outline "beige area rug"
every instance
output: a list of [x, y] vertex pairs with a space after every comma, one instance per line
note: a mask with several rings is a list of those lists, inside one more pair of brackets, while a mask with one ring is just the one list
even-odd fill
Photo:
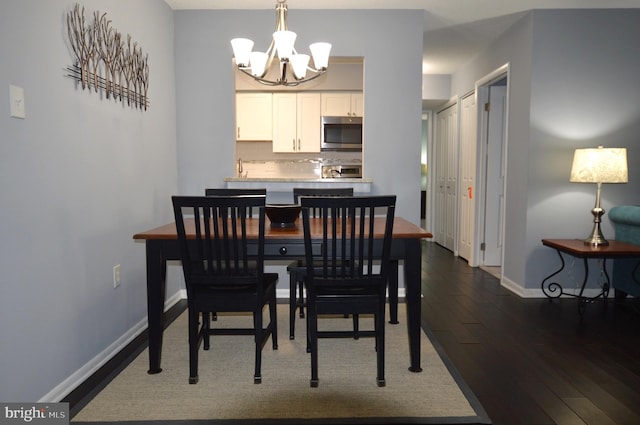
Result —
[[[399, 325], [386, 324], [386, 387], [377, 387], [374, 342], [373, 338], [349, 339], [323, 339], [319, 341], [319, 388], [310, 388], [310, 359], [306, 351], [304, 319], [296, 321], [296, 340], [288, 339], [288, 305], [278, 305], [278, 350], [272, 350], [270, 340], [263, 350], [262, 384], [253, 384], [254, 349], [252, 336], [213, 336], [210, 351], [200, 351], [199, 383], [188, 385], [188, 353], [186, 311], [164, 333], [161, 374], [147, 375], [148, 353], [146, 349], [72, 419], [73, 423], [126, 422], [140, 424], [163, 423], [306, 424], [369, 423], [456, 424], [491, 423], [473, 395], [424, 334], [421, 340], [422, 373], [408, 372], [409, 358], [404, 304], [400, 304]], [[224, 326], [251, 325], [251, 316], [222, 316], [211, 325]], [[352, 327], [352, 320], [338, 317], [322, 319], [322, 327]], [[361, 330], [372, 325], [372, 318], [362, 317]]]

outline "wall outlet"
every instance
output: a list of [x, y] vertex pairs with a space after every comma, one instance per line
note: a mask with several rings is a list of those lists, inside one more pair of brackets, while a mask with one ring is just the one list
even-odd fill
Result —
[[25, 119], [24, 91], [23, 88], [18, 86], [10, 85], [9, 91], [10, 95], [10, 117]]
[[118, 264], [113, 267], [113, 287], [116, 288], [121, 285], [121, 273], [120, 264]]

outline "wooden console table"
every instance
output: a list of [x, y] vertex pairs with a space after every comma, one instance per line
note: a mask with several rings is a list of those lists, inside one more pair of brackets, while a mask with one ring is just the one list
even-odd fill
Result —
[[[606, 260], [609, 258], [631, 258], [635, 257], [640, 258], [640, 246], [628, 243], [609, 240], [609, 245], [586, 245], [582, 239], [542, 239], [542, 244], [556, 250], [561, 260], [561, 267], [543, 280], [541, 285], [543, 293], [550, 298], [558, 298], [563, 295], [575, 297], [579, 299], [578, 306], [580, 315], [583, 315], [586, 304], [598, 298], [602, 297], [606, 300], [608, 296], [610, 285], [610, 279], [606, 267]], [[556, 282], [546, 282], [564, 269], [565, 264], [562, 252], [574, 257], [583, 259], [585, 272], [583, 281], [578, 295], [564, 291], [562, 285]], [[605, 277], [605, 281], [602, 286], [602, 291], [597, 295], [593, 297], [584, 296], [584, 291], [589, 275], [588, 259], [603, 259], [602, 267], [602, 271]]]

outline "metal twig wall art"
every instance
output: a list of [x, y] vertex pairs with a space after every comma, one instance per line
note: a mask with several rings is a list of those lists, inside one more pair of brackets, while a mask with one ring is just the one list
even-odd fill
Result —
[[148, 56], [129, 35], [125, 37], [111, 26], [111, 21], [106, 18], [106, 13], [94, 12], [92, 22], [85, 21], [85, 8], [75, 4], [74, 9], [67, 14], [67, 28], [70, 45], [75, 57], [75, 64], [66, 68], [68, 76], [76, 80], [85, 89], [103, 92], [107, 99], [112, 98], [127, 103], [127, 105], [146, 110], [150, 104], [147, 96], [149, 81], [149, 71]]

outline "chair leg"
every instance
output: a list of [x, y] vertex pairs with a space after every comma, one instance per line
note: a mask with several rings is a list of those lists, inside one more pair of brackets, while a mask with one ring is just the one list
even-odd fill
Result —
[[254, 380], [254, 384], [261, 384], [261, 361], [262, 343], [264, 338], [263, 333], [262, 313], [263, 312], [259, 311], [254, 313], [254, 327], [255, 333], [254, 337], [255, 341], [255, 363]]
[[375, 318], [375, 325], [377, 361], [377, 383], [378, 387], [383, 387], [386, 385], [385, 376], [385, 308], [384, 295], [382, 295], [382, 301]]
[[290, 326], [290, 330], [289, 339], [291, 340], [295, 339], [295, 318], [297, 303], [297, 299], [296, 295], [297, 285], [295, 273], [291, 272], [290, 277], [290, 295], [289, 304]]
[[305, 307], [304, 292], [304, 283], [301, 279], [298, 283], [299, 295], [297, 303], [298, 303], [299, 311], [299, 317], [301, 318], [305, 318], [304, 305]]
[[354, 314], [352, 315], [353, 321], [354, 339], [357, 340], [359, 339], [359, 333], [358, 335], [359, 329], [359, 318], [358, 314]]
[[202, 315], [203, 325], [203, 330], [204, 350], [209, 350], [210, 348], [210, 332], [209, 334], [211, 316], [207, 313], [203, 313]]
[[193, 308], [189, 308], [188, 314], [189, 342], [189, 384], [196, 384], [198, 381], [198, 357], [199, 323], [199, 312]]
[[273, 351], [278, 349], [277, 313], [277, 301], [275, 295], [274, 295], [271, 300], [269, 304], [270, 327], [271, 331], [272, 347]]
[[308, 319], [307, 317], [308, 329], [308, 351], [310, 351], [311, 363], [311, 374], [310, 387], [318, 387], [319, 383], [318, 374], [318, 320], [317, 313], [312, 303], [308, 303], [307, 311]]
[[389, 280], [388, 285], [389, 299], [390, 317], [389, 324], [398, 324], [398, 260], [391, 260], [389, 264]]

